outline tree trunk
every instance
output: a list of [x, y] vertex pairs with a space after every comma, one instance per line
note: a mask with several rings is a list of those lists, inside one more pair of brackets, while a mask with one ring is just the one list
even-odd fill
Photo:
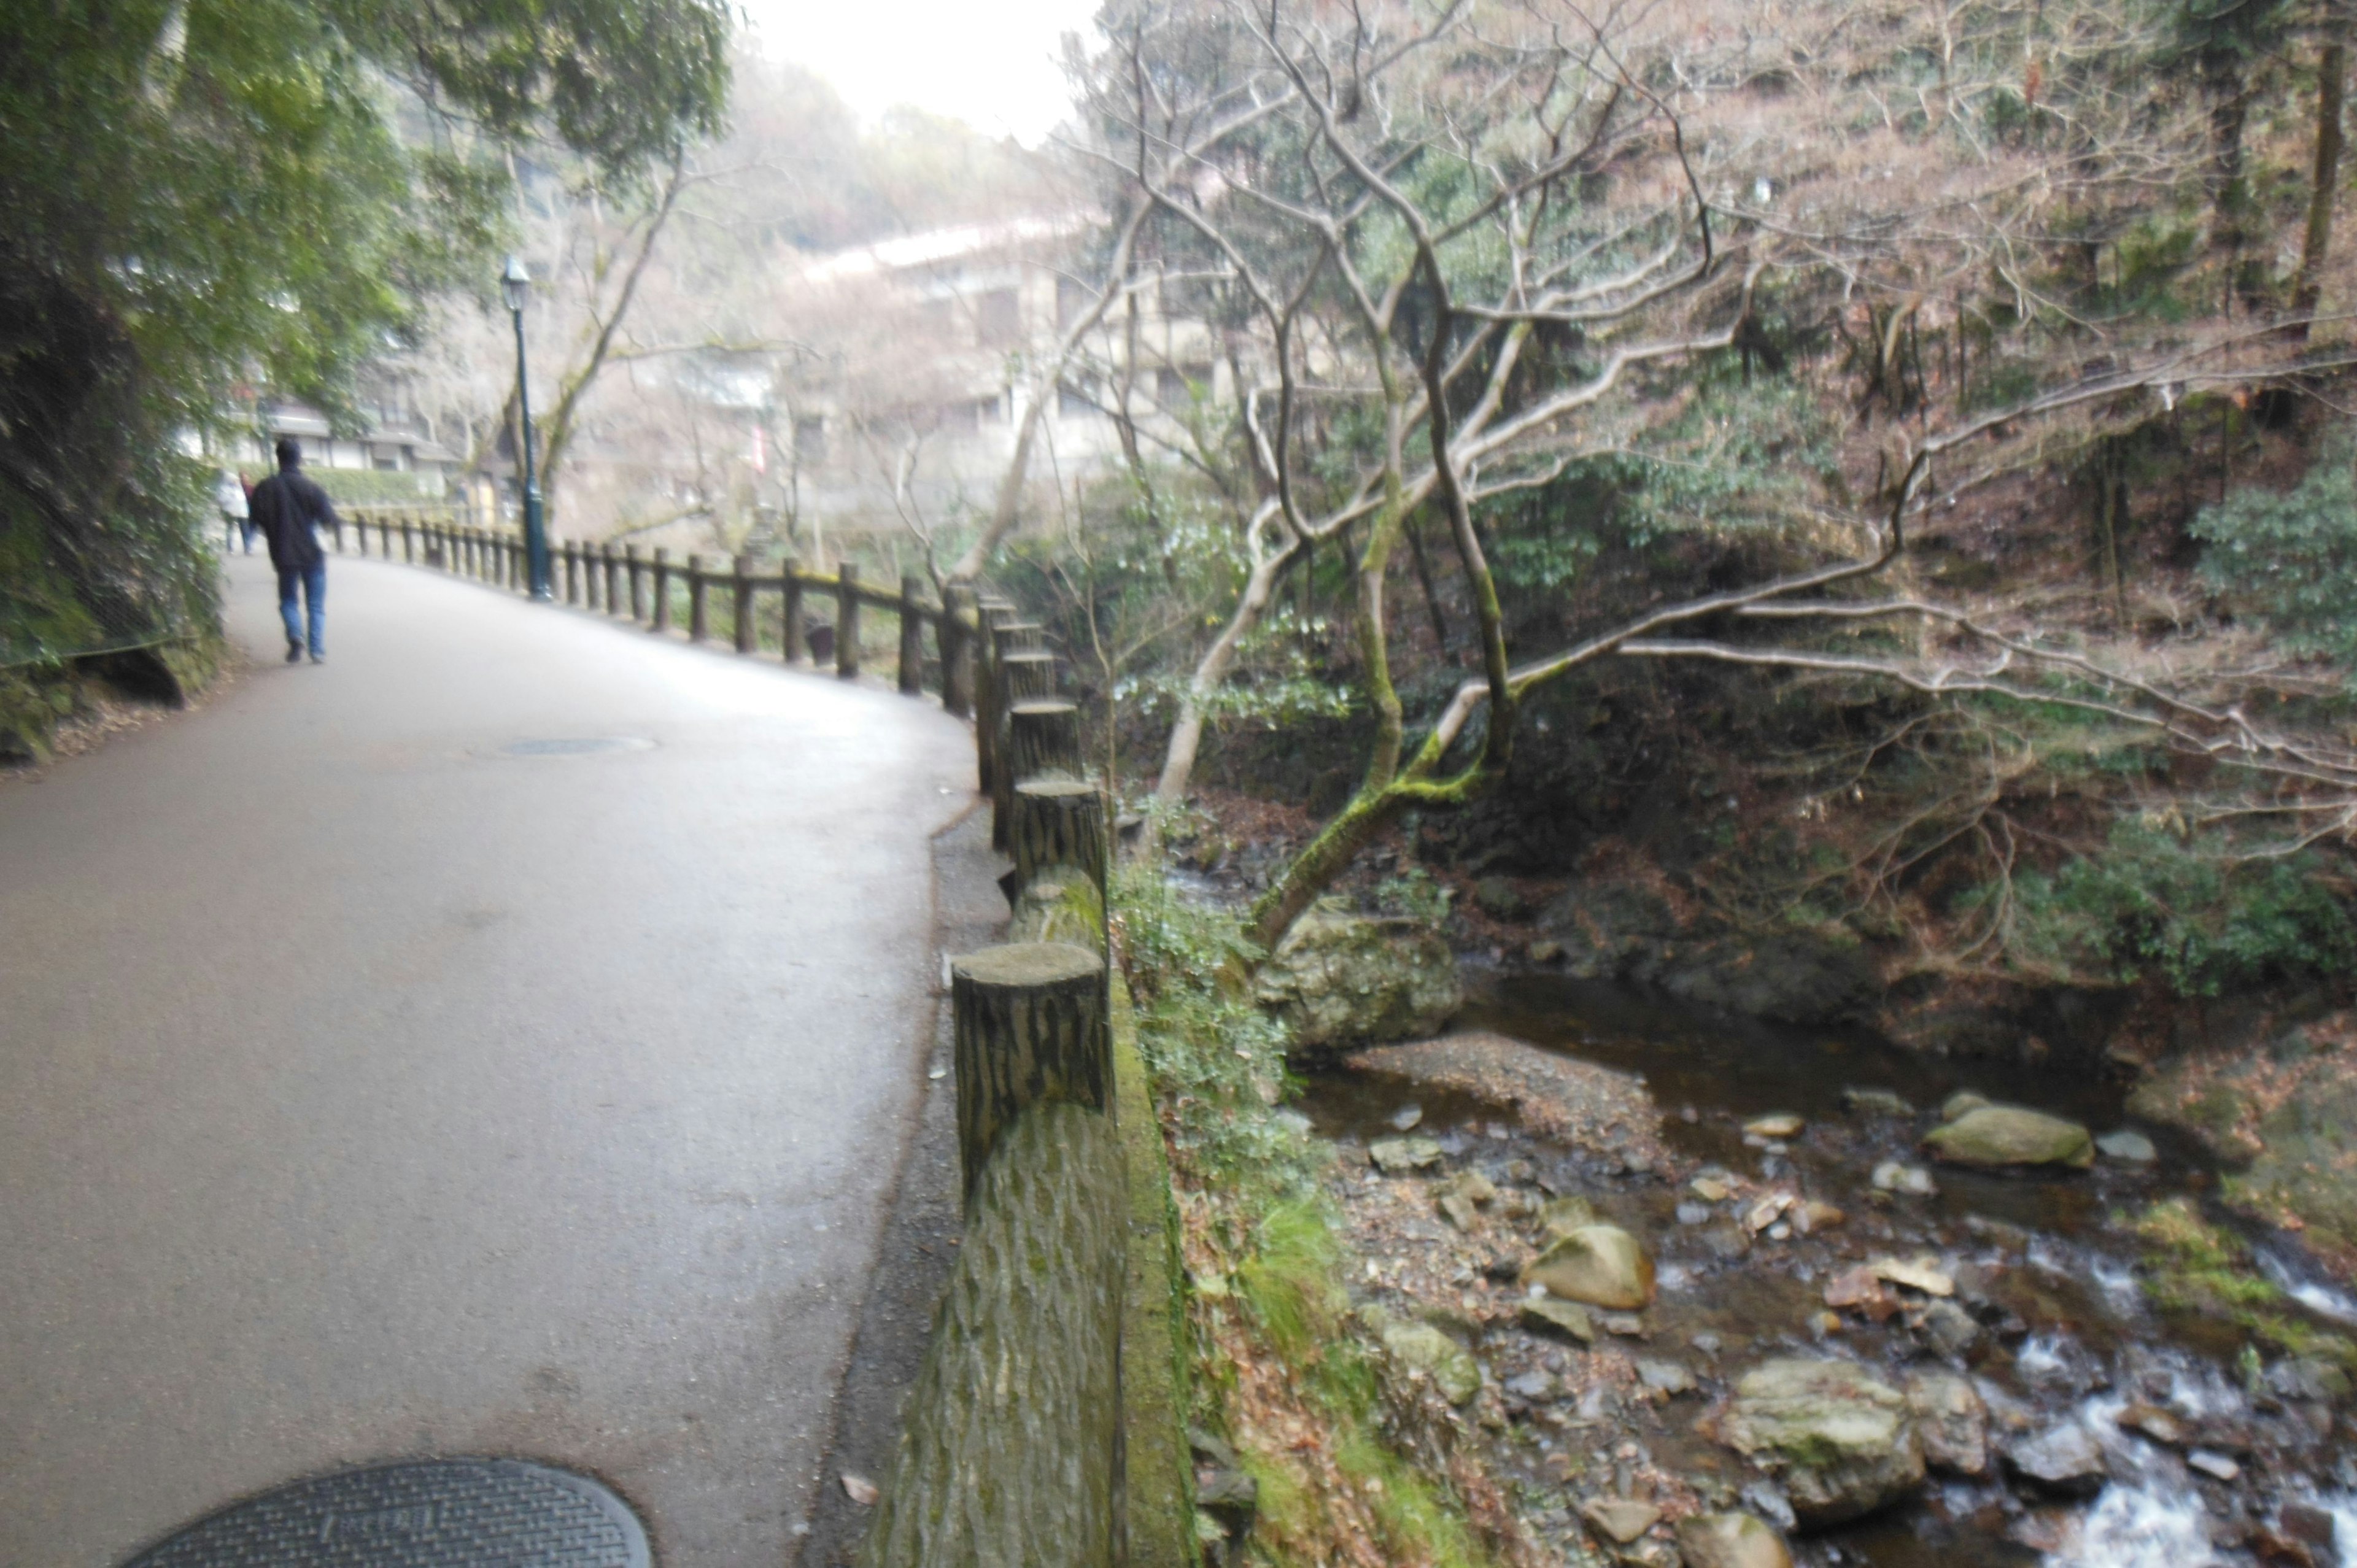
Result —
[[2346, 70], [2345, 45], [2336, 39], [2321, 48], [2311, 186], [2300, 262], [2294, 290], [2289, 334], [2295, 342], [2306, 342], [2320, 295], [2320, 272], [2328, 252], [2337, 201], [2338, 167], [2344, 145], [2342, 119]]
[[1156, 799], [1167, 805], [1184, 800], [1198, 757], [1206, 710], [1232, 666], [1243, 641], [1255, 630], [1268, 608], [1283, 574], [1300, 551], [1300, 541], [1290, 538], [1285, 547], [1257, 561], [1234, 611], [1219, 636], [1199, 661], [1180, 702], [1155, 790]]

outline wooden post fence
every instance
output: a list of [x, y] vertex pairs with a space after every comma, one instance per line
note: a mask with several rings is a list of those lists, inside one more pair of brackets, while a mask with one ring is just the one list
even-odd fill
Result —
[[837, 676], [846, 680], [856, 679], [859, 672], [860, 662], [857, 590], [858, 579], [856, 566], [846, 559], [838, 564], [837, 614], [834, 646]]
[[789, 555], [782, 564], [782, 635], [784, 661], [790, 664], [800, 663], [805, 657], [805, 619], [802, 582], [798, 560]]
[[898, 690], [904, 694], [915, 695], [922, 689], [924, 616], [920, 605], [920, 579], [913, 575], [902, 575], [899, 617]]
[[749, 572], [749, 560], [746, 554], [738, 553], [733, 558], [731, 585], [732, 624], [735, 651], [749, 655], [757, 650], [758, 643], [753, 607], [753, 585]]

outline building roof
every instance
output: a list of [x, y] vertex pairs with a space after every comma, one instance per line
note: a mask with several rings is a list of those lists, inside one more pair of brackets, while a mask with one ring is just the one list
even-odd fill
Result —
[[812, 283], [843, 282], [989, 253], [1039, 241], [1060, 238], [1082, 231], [1092, 220], [1086, 214], [1073, 213], [1054, 217], [1017, 219], [999, 222], [943, 228], [831, 252], [814, 259], [797, 274], [802, 281]]

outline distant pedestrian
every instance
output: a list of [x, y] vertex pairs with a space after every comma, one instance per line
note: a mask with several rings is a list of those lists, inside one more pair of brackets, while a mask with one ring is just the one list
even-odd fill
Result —
[[264, 533], [277, 576], [280, 607], [287, 641], [286, 662], [296, 662], [307, 650], [313, 663], [324, 661], [325, 555], [315, 532], [319, 525], [339, 525], [339, 521], [325, 490], [300, 472], [301, 450], [294, 439], [281, 437], [274, 446], [280, 471], [254, 487], [248, 500], [251, 522]]
[[218, 472], [216, 486], [216, 506], [224, 518], [226, 548], [234, 552], [242, 537], [244, 553], [253, 553], [253, 529], [248, 499], [251, 489], [241, 474], [233, 474], [225, 469]]

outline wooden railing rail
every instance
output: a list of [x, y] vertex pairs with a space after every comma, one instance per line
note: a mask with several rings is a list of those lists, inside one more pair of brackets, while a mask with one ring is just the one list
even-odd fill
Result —
[[[974, 663], [988, 651], [981, 609], [971, 592], [952, 589], [946, 603], [932, 598], [920, 577], [903, 575], [896, 588], [863, 581], [851, 562], [832, 573], [809, 570], [792, 558], [761, 566], [739, 553], [722, 566], [694, 553], [677, 563], [660, 546], [643, 556], [636, 545], [563, 540], [552, 544], [552, 594], [563, 603], [643, 625], [655, 634], [673, 635], [683, 600], [685, 638], [695, 644], [715, 641], [716, 616], [728, 618], [721, 635], [739, 655], [777, 654], [788, 664], [834, 669], [844, 679], [858, 678], [870, 653], [861, 631], [865, 611], [889, 616], [897, 647], [893, 675], [898, 691], [912, 695], [937, 691], [946, 710], [962, 717], [974, 712], [981, 682]], [[428, 566], [520, 593], [528, 587], [524, 542], [515, 529], [486, 529], [466, 521], [456, 507], [354, 507], [336, 532], [335, 548], [379, 557]], [[832, 610], [832, 622], [813, 622], [813, 600]], [[776, 644], [765, 648], [764, 628], [776, 628]]]

